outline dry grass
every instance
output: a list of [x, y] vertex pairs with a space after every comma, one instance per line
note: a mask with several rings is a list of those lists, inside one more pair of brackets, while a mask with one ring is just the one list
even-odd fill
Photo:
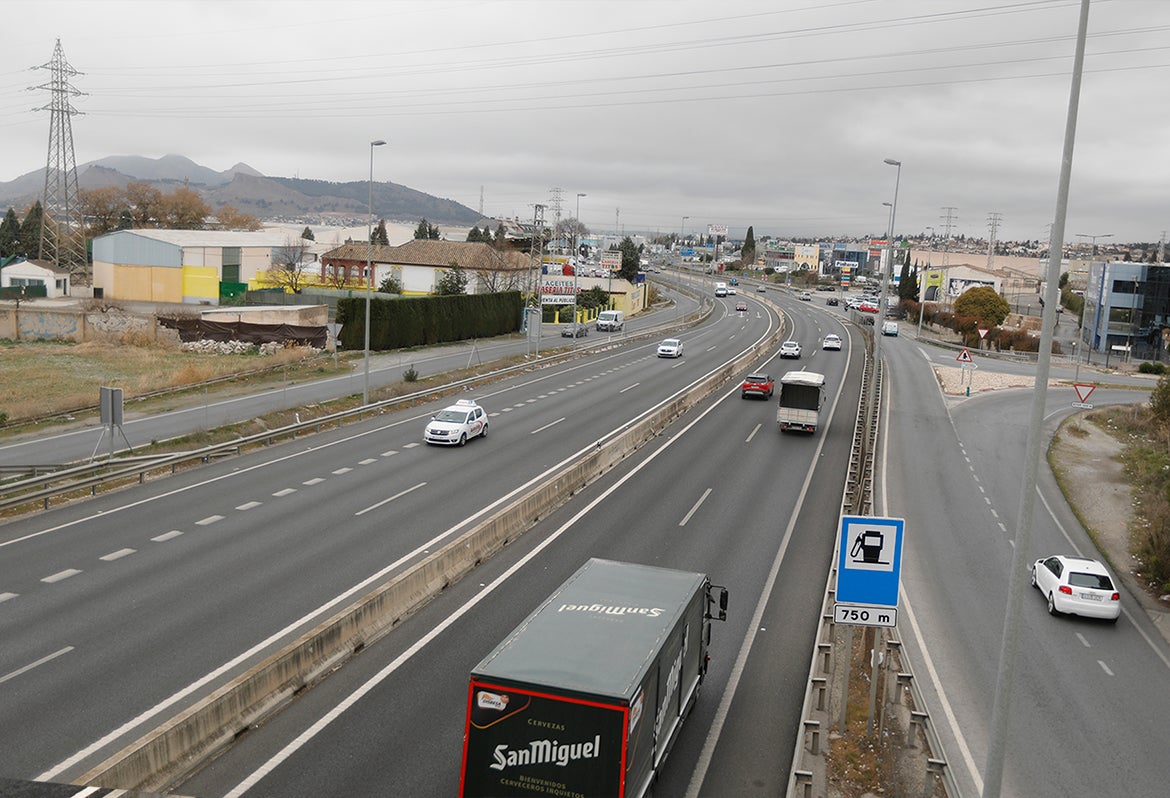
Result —
[[281, 380], [303, 370], [318, 373], [333, 369], [332, 359], [322, 356], [306, 361], [306, 350], [282, 350], [271, 356], [245, 355], [213, 355], [181, 351], [175, 346], [91, 342], [76, 344], [53, 342], [5, 342], [0, 342], [0, 414], [6, 414], [8, 423], [96, 406], [101, 386], [122, 388], [126, 400], [163, 389], [187, 386], [211, 379], [274, 367], [285, 367], [273, 377]]

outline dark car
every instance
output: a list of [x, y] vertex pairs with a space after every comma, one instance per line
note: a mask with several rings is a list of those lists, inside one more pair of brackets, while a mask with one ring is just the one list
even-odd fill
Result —
[[561, 332], [561, 336], [573, 338], [586, 336], [588, 332], [588, 328], [587, 325], [579, 323], [571, 323], [564, 326]]
[[837, 297], [830, 297], [826, 299], [826, 305], [831, 306], [839, 306], [839, 301]]

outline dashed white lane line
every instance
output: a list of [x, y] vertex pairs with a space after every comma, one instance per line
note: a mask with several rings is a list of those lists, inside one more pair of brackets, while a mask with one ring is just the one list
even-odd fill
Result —
[[380, 457], [391, 457], [399, 453], [395, 450], [389, 450], [382, 453]]
[[712, 488], [707, 488], [684, 517], [680, 521], [678, 525], [680, 526], [685, 526], [693, 515], [697, 512], [700, 507], [712, 492]]
[[622, 394], [639, 386], [641, 382], [637, 382], [627, 387], [622, 389], [617, 393]]
[[1107, 665], [1102, 661], [1098, 660], [1098, 663], [1107, 675], [1111, 676], [1115, 675]]
[[28, 664], [18, 669], [0, 677], [0, 683], [3, 683], [50, 661], [74, 650], [73, 646], [67, 646], [34, 662]]
[[412, 442], [414, 443], [409, 443], [404, 446], [403, 448], [414, 448], [420, 446], [421, 444], [417, 442]]
[[348, 467], [344, 467], [335, 470], [330, 473], [337, 475], [342, 475], [349, 472], [353, 470], [352, 468]]
[[1087, 639], [1079, 632], [1075, 635], [1086, 648], [1091, 648], [1091, 645]]
[[359, 465], [368, 465], [373, 463], [378, 462], [377, 458], [367, 458], [359, 461]]
[[283, 497], [295, 493], [297, 489], [293, 488], [286, 488], [279, 491], [273, 493], [272, 496], [277, 497]]
[[163, 534], [150, 538], [154, 542], [165, 542], [180, 536], [184, 533], [179, 530], [172, 530]]
[[262, 505], [262, 502], [258, 501], [250, 501], [236, 507], [235, 509], [239, 511], [246, 511]]
[[112, 562], [130, 555], [136, 553], [136, 549], [124, 548], [100, 557], [100, 560], [108, 562]]
[[8, 592], [0, 593], [0, 603], [7, 601], [11, 599], [17, 598], [19, 594]]
[[305, 481], [302, 484], [306, 486], [312, 486], [323, 482], [326, 480], [324, 478], [316, 477]]
[[195, 522], [196, 525], [202, 526], [206, 526], [219, 522], [217, 521], [223, 520], [225, 516], [221, 515], [211, 515]]
[[56, 583], [82, 573], [82, 571], [78, 569], [67, 569], [46, 577], [39, 580], [45, 583]]

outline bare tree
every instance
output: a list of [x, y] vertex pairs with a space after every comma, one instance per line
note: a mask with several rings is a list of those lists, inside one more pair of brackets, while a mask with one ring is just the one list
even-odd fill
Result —
[[273, 267], [269, 272], [269, 279], [277, 285], [293, 293], [299, 293], [306, 283], [306, 276], [304, 272], [305, 258], [308, 248], [308, 242], [304, 239], [287, 237], [283, 245], [274, 249], [273, 254]]

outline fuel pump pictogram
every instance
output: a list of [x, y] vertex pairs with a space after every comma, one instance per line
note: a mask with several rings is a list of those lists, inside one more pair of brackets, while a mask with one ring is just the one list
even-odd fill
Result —
[[[885, 535], [880, 531], [870, 529], [863, 531], [857, 535], [850, 550], [850, 558], [854, 563], [877, 564], [882, 564], [881, 554], [884, 546]], [[860, 559], [857, 558], [860, 553]]]

